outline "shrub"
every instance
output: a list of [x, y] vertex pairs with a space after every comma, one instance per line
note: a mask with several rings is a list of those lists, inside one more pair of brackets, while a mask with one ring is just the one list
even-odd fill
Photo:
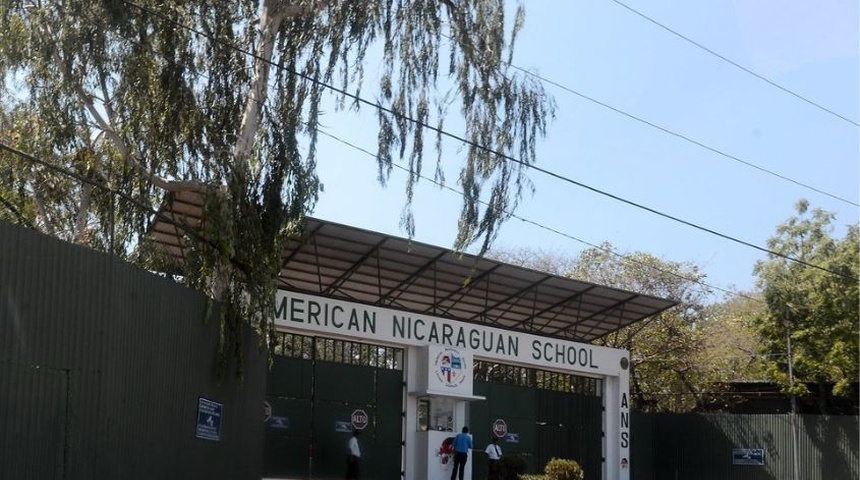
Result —
[[520, 476], [526, 471], [527, 463], [524, 457], [518, 454], [506, 454], [501, 457], [501, 463], [504, 480], [519, 480]]
[[548, 480], [584, 480], [584, 473], [579, 464], [575, 461], [567, 459], [552, 458], [546, 465], [544, 471]]

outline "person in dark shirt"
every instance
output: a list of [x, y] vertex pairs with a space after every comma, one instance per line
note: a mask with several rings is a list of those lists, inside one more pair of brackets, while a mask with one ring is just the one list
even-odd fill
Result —
[[468, 453], [472, 446], [472, 437], [468, 434], [469, 430], [468, 427], [464, 426], [461, 433], [457, 434], [454, 440], [454, 458], [451, 477], [451, 480], [456, 480], [459, 471], [459, 480], [463, 480], [465, 467], [468, 459]]

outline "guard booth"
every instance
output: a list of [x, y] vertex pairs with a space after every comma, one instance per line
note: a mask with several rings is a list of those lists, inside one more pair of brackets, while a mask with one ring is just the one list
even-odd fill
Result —
[[[577, 459], [591, 479], [626, 480], [630, 479], [629, 360], [627, 351], [596, 346], [590, 342], [673, 306], [673, 301], [575, 280], [308, 217], [303, 232], [285, 248], [274, 317], [279, 334], [263, 417], [267, 423], [264, 463], [266, 475], [285, 478], [343, 478], [347, 443], [351, 430], [360, 426], [365, 477], [372, 478], [429, 479], [434, 462], [445, 465], [440, 442], [468, 424], [477, 450], [482, 451], [494, 429], [505, 434], [500, 444], [506, 453], [520, 453], [527, 459], [530, 473], [540, 471], [551, 456]], [[164, 214], [193, 226], [202, 224], [202, 197], [194, 192], [178, 192]], [[452, 349], [461, 360], [462, 382], [472, 381], [471, 391], [459, 390], [464, 384], [424, 384], [442, 371], [438, 349]], [[186, 239], [171, 222], [157, 220], [152, 239], [181, 262]], [[470, 457], [469, 472], [482, 479], [485, 457], [476, 450]]]
[[[406, 463], [407, 470], [412, 472], [411, 478], [425, 478], [429, 480], [450, 480], [453, 467], [453, 441], [456, 434], [469, 424], [469, 403], [486, 398], [473, 395], [473, 357], [471, 351], [449, 346], [431, 344], [426, 346], [408, 348], [411, 360], [407, 384], [408, 397], [406, 407], [407, 431], [412, 440], [405, 450], [409, 459]], [[472, 480], [472, 467], [464, 470], [464, 480]], [[475, 457], [473, 453], [472, 465]]]

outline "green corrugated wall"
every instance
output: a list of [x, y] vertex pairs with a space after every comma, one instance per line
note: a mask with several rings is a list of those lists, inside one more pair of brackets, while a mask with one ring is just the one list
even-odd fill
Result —
[[[632, 420], [632, 471], [634, 480], [793, 480], [855, 480], [860, 477], [860, 461], [858, 457], [860, 434], [857, 416], [836, 416], [798, 415], [796, 423], [798, 472], [795, 478], [793, 468], [793, 448], [790, 414], [650, 414], [634, 413]], [[736, 448], [764, 448], [764, 465], [734, 465], [731, 452]]]
[[[266, 360], [251, 336], [245, 350], [245, 381], [238, 386], [230, 374], [220, 383], [215, 375], [219, 328], [217, 318], [205, 324], [206, 298], [167, 279], [150, 273], [109, 256], [0, 221], [0, 479], [30, 480], [61, 479], [176, 479], [199, 478], [233, 480], [260, 478], [262, 439], [261, 407], [263, 402]], [[197, 403], [200, 395], [223, 404], [220, 442], [196, 439]]]

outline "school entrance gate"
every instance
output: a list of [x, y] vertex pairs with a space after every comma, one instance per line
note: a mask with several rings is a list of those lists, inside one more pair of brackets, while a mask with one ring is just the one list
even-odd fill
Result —
[[[630, 478], [629, 353], [595, 345], [594, 341], [669, 308], [677, 302], [515, 266], [401, 238], [308, 217], [282, 252], [274, 319], [278, 332], [402, 349], [402, 371], [391, 373], [387, 365], [340, 363], [317, 356], [289, 357], [303, 362], [277, 361], [275, 368], [289, 373], [273, 377], [268, 412], [262, 415], [282, 431], [268, 434], [267, 463], [273, 471], [296, 471], [301, 478], [322, 478], [322, 473], [343, 476], [347, 424], [356, 410], [364, 410], [370, 430], [362, 442], [374, 461], [366, 458], [365, 467], [394, 471], [396, 462], [402, 464], [401, 478], [434, 480], [444, 459], [435, 446], [450, 425], [457, 429], [469, 421], [467, 404], [490, 400], [473, 388], [472, 378], [460, 369], [471, 369], [474, 360], [580, 375], [600, 380], [601, 435], [595, 444], [589, 435], [588, 459], [599, 449], [601, 453], [600, 479], [625, 480]], [[151, 237], [181, 264], [189, 239], [170, 218], [194, 227], [205, 224], [203, 194], [183, 190], [172, 197], [153, 226]], [[575, 450], [572, 422], [535, 415], [535, 458], [545, 458], [550, 444], [567, 445], [566, 458]], [[535, 410], [555, 409], [536, 398]], [[398, 454], [390, 442], [401, 442], [404, 453]], [[386, 419], [386, 413], [402, 415], [400, 422]], [[394, 382], [401, 382], [399, 403], [394, 392]], [[434, 425], [424, 424], [432, 413]], [[381, 434], [400, 430], [400, 435]]]
[[266, 423], [263, 472], [265, 477], [339, 479], [345, 474], [346, 444], [355, 428], [361, 429], [362, 473], [365, 478], [401, 478], [401, 451], [403, 388], [402, 349], [340, 340], [283, 333], [279, 335], [275, 349], [274, 363], [268, 374], [266, 402], [263, 414]]

